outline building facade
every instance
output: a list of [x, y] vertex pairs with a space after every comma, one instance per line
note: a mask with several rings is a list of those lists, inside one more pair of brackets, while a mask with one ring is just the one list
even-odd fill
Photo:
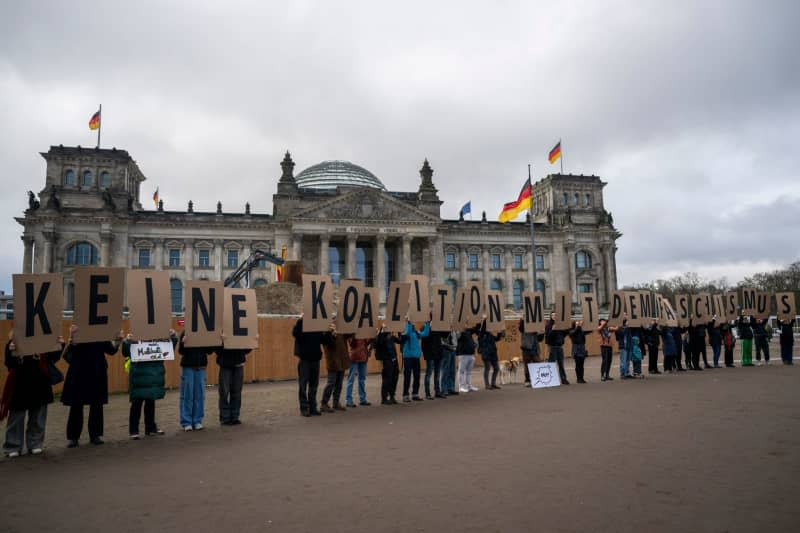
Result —
[[[486, 220], [441, 219], [441, 201], [433, 180], [433, 170], [426, 159], [422, 166], [416, 192], [389, 192], [377, 176], [357, 165], [342, 161], [324, 161], [295, 175], [293, 158], [287, 152], [282, 162], [271, 214], [251, 213], [248, 202], [243, 212], [224, 211], [219, 201], [215, 212], [196, 212], [190, 199], [184, 211], [165, 210], [162, 201], [155, 210], [143, 209], [140, 199], [141, 184], [146, 178], [128, 152], [123, 150], [56, 146], [41, 154], [46, 162], [45, 184], [37, 197], [30, 191], [28, 210], [16, 220], [23, 226], [23, 273], [63, 272], [65, 279], [65, 309], [74, 305], [74, 267], [92, 265], [163, 270], [170, 272], [173, 310], [180, 313], [184, 283], [191, 279], [225, 280], [254, 249], [280, 254], [285, 247], [287, 259], [302, 261], [305, 273], [330, 274], [336, 283], [341, 277], [359, 277], [368, 285], [387, 289], [391, 280], [403, 280], [409, 274], [427, 274], [433, 283], [448, 283], [455, 289], [474, 279], [489, 289], [502, 290], [508, 306], [519, 307], [523, 290], [542, 290], [549, 304], [555, 291], [573, 290], [576, 303], [580, 292], [594, 292], [603, 306], [616, 288], [616, 241], [620, 236], [603, 204], [604, 182], [597, 176], [552, 174], [533, 184], [534, 251], [531, 245], [531, 224], [525, 221], [502, 224]], [[274, 265], [264, 262], [251, 272], [251, 286], [275, 281]]]

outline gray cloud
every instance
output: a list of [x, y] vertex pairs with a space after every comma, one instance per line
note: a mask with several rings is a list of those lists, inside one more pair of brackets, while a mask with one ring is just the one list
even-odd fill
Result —
[[45, 166], [37, 154], [53, 143], [94, 145], [85, 123], [99, 101], [104, 105], [103, 145], [129, 149], [149, 179], [142, 190], [145, 198], [158, 186], [168, 208], [183, 209], [190, 198], [199, 209], [212, 209], [218, 199], [234, 211], [250, 201], [255, 211], [269, 212], [283, 151], [291, 150], [300, 169], [327, 158], [349, 159], [377, 173], [392, 190], [415, 190], [421, 161], [427, 156], [433, 165], [445, 216], [453, 217], [466, 199], [492, 217], [516, 194], [531, 162], [537, 178], [558, 168], [546, 163], [547, 152], [559, 137], [563, 138], [565, 171], [598, 174], [608, 181], [605, 200], [623, 234], [618, 254], [619, 281], [630, 284], [690, 269], [711, 276], [739, 277], [755, 269], [777, 267], [800, 256], [776, 229], [797, 226], [796, 139], [800, 137], [800, 41], [794, 28], [800, 14], [797, 2], [695, 2], [545, 2], [513, 4], [336, 2], [248, 3], [144, 2], [114, 5], [98, 2], [10, 5], [0, 21], [0, 102], [0, 158], [4, 163], [1, 244], [6, 251], [0, 262], [0, 288], [10, 288], [10, 276], [21, 264], [20, 228], [11, 218], [24, 210], [26, 189], [40, 190]]

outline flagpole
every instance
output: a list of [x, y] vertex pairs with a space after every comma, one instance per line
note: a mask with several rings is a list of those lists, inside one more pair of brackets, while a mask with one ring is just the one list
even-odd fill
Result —
[[99, 107], [99, 113], [100, 119], [98, 127], [98, 131], [97, 146], [98, 150], [100, 147], [101, 136], [102, 122], [103, 122], [102, 115], [102, 104], [100, 104]]
[[561, 151], [560, 158], [561, 172], [562, 176], [564, 174], [563, 163], [564, 159], [563, 152], [563, 147], [561, 139], [559, 139], [560, 151]]
[[[533, 284], [532, 291], [537, 291], [537, 278], [536, 259], [535, 236], [534, 222], [533, 201], [532, 197], [529, 208], [531, 243], [531, 251], [532, 249], [531, 257], [533, 269]], [[531, 177], [531, 166], [529, 163], [528, 166], [529, 181], [531, 184], [531, 197], [533, 193]]]

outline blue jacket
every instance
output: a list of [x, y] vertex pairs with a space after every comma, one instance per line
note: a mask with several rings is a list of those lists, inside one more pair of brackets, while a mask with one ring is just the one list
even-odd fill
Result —
[[660, 331], [661, 336], [663, 340], [663, 352], [665, 356], [674, 356], [678, 355], [678, 346], [677, 348], [674, 332], [675, 328], [667, 327], [663, 327]]
[[420, 358], [421, 354], [421, 349], [420, 338], [427, 337], [430, 332], [430, 326], [428, 322], [425, 323], [423, 329], [419, 332], [415, 329], [413, 323], [407, 323], [402, 337], [403, 341], [401, 349], [404, 358]]

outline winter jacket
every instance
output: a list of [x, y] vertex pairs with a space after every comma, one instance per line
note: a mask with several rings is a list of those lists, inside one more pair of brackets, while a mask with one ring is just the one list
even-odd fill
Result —
[[777, 324], [780, 329], [780, 344], [783, 346], [793, 346], [794, 342], [794, 335], [793, 328], [795, 321], [794, 319], [785, 322], [779, 319], [778, 318]]
[[642, 353], [639, 342], [639, 338], [635, 335], [632, 340], [632, 359], [635, 361], [642, 361]]
[[623, 321], [623, 325], [616, 330], [615, 336], [620, 350], [630, 350], [632, 343], [632, 336], [631, 329], [627, 325], [627, 321]]
[[605, 346], [610, 347], [612, 346], [611, 341], [612, 332], [610, 327], [606, 323], [606, 326], [597, 328], [597, 332], [600, 338], [600, 343], [601, 347]]
[[737, 322], [738, 335], [740, 339], [748, 339], [753, 340], [753, 335], [752, 324], [753, 320], [751, 316], [740, 316]]
[[707, 324], [707, 331], [708, 335], [709, 343], [712, 347], [717, 346], [721, 346], [722, 342], [722, 335], [720, 329], [717, 325], [716, 321], [713, 320]]
[[[163, 361], [143, 361], [131, 363], [128, 376], [129, 386], [129, 394], [130, 400], [154, 400], [163, 398], [165, 395], [165, 369]], [[122, 356], [129, 359], [131, 355], [130, 347], [132, 342], [125, 340], [122, 344]], [[177, 337], [172, 337], [173, 349], [177, 342]]]
[[767, 332], [765, 326], [765, 321], [758, 319], [756, 319], [753, 325], [753, 334], [756, 339], [763, 338], [767, 338]]
[[581, 326], [577, 326], [569, 331], [569, 336], [572, 342], [572, 357], [587, 357], [586, 346], [586, 335]]
[[223, 368], [233, 368], [244, 365], [246, 361], [246, 355], [253, 351], [250, 349], [226, 349], [223, 347], [215, 348], [216, 357], [216, 361], [219, 366]]
[[674, 342], [675, 348], [675, 354], [673, 355], [679, 356], [682, 348], [682, 337], [681, 328], [675, 327], [670, 328]]
[[437, 361], [441, 360], [443, 349], [443, 340], [450, 335], [447, 333], [431, 331], [429, 335], [421, 340], [422, 353], [425, 360], [428, 361]]
[[375, 340], [375, 356], [377, 360], [384, 361], [390, 361], [398, 359], [395, 345], [402, 343], [401, 339], [387, 331], [380, 331]]
[[181, 334], [178, 348], [181, 355], [180, 364], [181, 367], [194, 368], [205, 368], [208, 364], [208, 356], [214, 352], [214, 347], [186, 347], [184, 343], [185, 336], [185, 332]]
[[68, 344], [64, 357], [69, 364], [65, 380], [61, 400], [64, 405], [77, 406], [108, 403], [108, 380], [106, 355], [115, 355], [118, 350], [118, 345], [109, 341], [101, 341], [75, 344]]
[[430, 332], [430, 326], [429, 321], [425, 323], [421, 331], [417, 331], [412, 323], [408, 321], [402, 335], [402, 339], [403, 341], [401, 349], [404, 358], [414, 358], [419, 359], [421, 355], [421, 348], [420, 339], [428, 336]]
[[442, 348], [443, 352], [447, 351], [455, 353], [457, 349], [458, 339], [458, 334], [455, 332], [451, 332], [442, 337]]
[[476, 345], [473, 339], [473, 336], [476, 332], [476, 328], [470, 328], [463, 330], [459, 336], [457, 347], [457, 355], [474, 355], [476, 349]]
[[560, 330], [554, 329], [555, 321], [551, 319], [547, 321], [545, 329], [545, 341], [548, 346], [563, 346], [565, 337], [565, 330]]
[[294, 355], [298, 357], [302, 360], [311, 361], [320, 361], [322, 357], [321, 346], [323, 343], [323, 332], [303, 332], [303, 319], [300, 317], [293, 328], [292, 334], [295, 339], [294, 348]]
[[690, 342], [697, 346], [705, 346], [706, 324], [701, 324], [693, 325], [690, 320], [689, 334]]
[[657, 324], [651, 324], [645, 331], [645, 343], [650, 346], [654, 348], [658, 348], [660, 344], [660, 333]]
[[678, 354], [678, 349], [676, 343], [674, 332], [674, 328], [663, 326], [656, 334], [660, 335], [663, 342], [663, 348], [664, 356], [674, 356]]
[[14, 371], [13, 392], [10, 399], [9, 410], [24, 410], [39, 407], [53, 402], [53, 394], [47, 364], [48, 360], [54, 363], [60, 359], [62, 350], [55, 351], [42, 354], [38, 357], [30, 356], [14, 357], [9, 349], [10, 340], [6, 345], [5, 352], [5, 364], [9, 371]]
[[342, 372], [351, 367], [351, 361], [347, 345], [347, 340], [345, 335], [338, 335], [332, 332], [327, 332], [323, 334], [323, 348], [326, 364], [327, 371], [330, 373], [335, 372]]
[[732, 328], [727, 324], [722, 326], [721, 330], [721, 334], [724, 346], [726, 350], [732, 350], [735, 345], [736, 339], [732, 332]]
[[486, 321], [482, 322], [478, 335], [478, 350], [481, 355], [483, 360], [489, 362], [497, 360], [498, 357], [496, 343], [502, 337], [503, 333], [493, 334], [486, 329]]
[[349, 336], [347, 341], [349, 357], [352, 362], [368, 362], [371, 340], [369, 339], [357, 339], [353, 336]]
[[[521, 349], [524, 355], [535, 357], [538, 357], [539, 353], [539, 344], [544, 338], [544, 334], [539, 334], [532, 332], [525, 332], [525, 328], [524, 319], [520, 319], [518, 327], [521, 335]], [[526, 344], [530, 346], [530, 348], [525, 348]]]

